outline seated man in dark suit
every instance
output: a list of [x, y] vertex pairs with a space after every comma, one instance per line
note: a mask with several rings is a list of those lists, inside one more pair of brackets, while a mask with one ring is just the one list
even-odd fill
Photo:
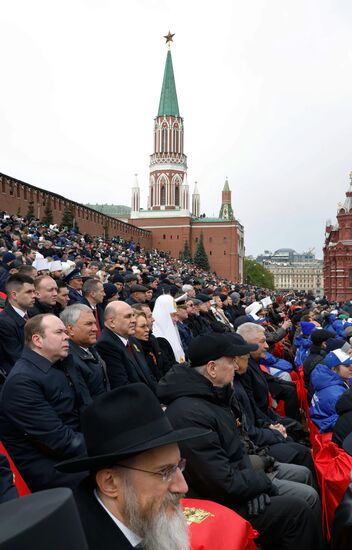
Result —
[[139, 346], [138, 342], [133, 336], [135, 332], [135, 318], [131, 306], [124, 302], [116, 301], [108, 304], [105, 310], [105, 318], [104, 327], [96, 345], [98, 351], [107, 366], [107, 374], [112, 388], [128, 384], [132, 382], [142, 382], [146, 384], [155, 392], [156, 382], [147, 365], [142, 351]]
[[189, 550], [188, 530], [180, 503], [181, 498], [188, 488], [182, 473], [185, 465], [181, 457], [177, 442], [192, 438], [198, 438], [209, 432], [195, 428], [174, 430], [163, 412], [157, 399], [144, 384], [131, 384], [99, 396], [84, 412], [82, 418], [82, 429], [87, 442], [88, 456], [63, 462], [57, 466], [61, 471], [74, 473], [88, 470], [92, 473], [78, 488], [74, 495], [90, 550], [126, 550], [138, 547], [161, 550]]
[[97, 329], [97, 336], [99, 336], [104, 325], [104, 308], [102, 304], [104, 299], [105, 295], [103, 284], [99, 279], [89, 278], [84, 282], [82, 290], [83, 294], [83, 298], [82, 303], [88, 306], [92, 311], [94, 315], [96, 321]]
[[33, 306], [35, 299], [35, 291], [33, 279], [27, 275], [15, 274], [10, 276], [6, 283], [7, 303], [4, 309], [0, 314], [0, 367], [7, 375], [12, 367], [21, 355], [24, 344], [24, 326], [27, 318], [28, 320], [27, 310]]
[[78, 303], [67, 307], [61, 314], [59, 318], [63, 321], [70, 339], [69, 344], [71, 357], [76, 368], [79, 369], [93, 399], [97, 396], [110, 389], [106, 371], [106, 365], [96, 350], [95, 346], [97, 339], [97, 329], [96, 320], [92, 310], [88, 305]]
[[25, 325], [25, 346], [21, 357], [13, 367], [4, 384], [0, 398], [0, 438], [31, 491], [64, 486], [73, 487], [82, 479], [83, 475], [63, 475], [54, 468], [55, 463], [60, 460], [84, 454], [86, 450], [83, 436], [80, 432], [80, 414], [82, 409], [92, 401], [87, 388], [78, 371], [72, 364], [66, 364], [69, 349], [68, 338], [65, 327], [61, 320], [50, 314], [33, 316]]
[[[241, 335], [248, 343], [255, 344], [259, 346], [257, 351], [251, 353], [248, 370], [241, 378], [241, 382], [247, 393], [255, 409], [257, 418], [263, 423], [280, 430], [285, 436], [285, 430], [282, 426], [291, 426], [298, 433], [302, 428], [300, 421], [300, 415], [296, 387], [294, 383], [283, 381], [273, 377], [270, 374], [264, 373], [260, 367], [261, 361], [265, 356], [268, 346], [266, 339], [264, 327], [256, 323], [248, 322], [243, 324], [237, 329], [237, 333]], [[268, 398], [269, 392], [276, 401], [284, 400], [285, 404], [285, 411], [287, 416], [281, 417], [270, 407]]]

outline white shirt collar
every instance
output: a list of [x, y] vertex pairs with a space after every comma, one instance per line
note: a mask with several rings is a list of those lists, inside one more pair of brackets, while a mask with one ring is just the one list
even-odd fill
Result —
[[11, 307], [15, 310], [17, 314], [21, 316], [23, 319], [24, 315], [25, 317], [26, 311], [24, 311], [16, 307], [11, 304]]
[[125, 347], [126, 347], [128, 343], [128, 339], [125, 338], [116, 333], [115, 332], [116, 336], [118, 336], [123, 343]]
[[128, 540], [133, 547], [137, 546], [141, 543], [143, 539], [132, 531], [127, 527], [112, 514], [106, 507], [102, 501], [99, 497], [96, 490], [94, 490], [94, 494], [98, 502], [111, 518], [120, 530]]

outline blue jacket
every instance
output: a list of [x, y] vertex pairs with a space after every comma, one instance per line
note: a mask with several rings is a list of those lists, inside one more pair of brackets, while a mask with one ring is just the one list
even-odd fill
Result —
[[55, 469], [55, 464], [62, 460], [85, 454], [86, 450], [83, 435], [80, 431], [80, 413], [83, 407], [91, 401], [88, 390], [77, 369], [68, 361], [66, 365], [60, 362], [53, 365], [46, 359], [25, 346], [21, 357], [13, 367], [4, 384], [0, 399], [0, 438], [31, 491], [62, 486], [74, 487], [84, 477], [80, 474], [64, 474]]
[[350, 323], [347, 324], [342, 321], [341, 319], [338, 319], [332, 323], [332, 327], [335, 332], [336, 336], [340, 338], [346, 339], [345, 327], [350, 326], [351, 326]]
[[69, 305], [72, 305], [78, 303], [82, 303], [83, 301], [83, 295], [77, 290], [73, 288], [69, 287]]
[[325, 330], [329, 330], [334, 335], [336, 334], [335, 329], [334, 331], [333, 325], [337, 319], [336, 316], [337, 315], [331, 314], [327, 316], [325, 324], [324, 323], [323, 327]]
[[347, 390], [348, 386], [340, 376], [325, 365], [319, 363], [312, 372], [311, 377], [311, 381], [314, 391], [309, 412], [311, 419], [319, 428], [321, 432], [331, 431], [335, 424], [338, 418], [335, 407], [339, 397]]
[[294, 340], [294, 344], [296, 348], [295, 363], [296, 367], [298, 368], [301, 366], [308, 355], [312, 342], [310, 338], [309, 337], [305, 337], [302, 335], [297, 335]]
[[292, 366], [290, 362], [284, 359], [280, 358], [277, 357], [268, 352], [265, 352], [265, 359], [261, 360], [261, 364], [264, 364], [267, 368], [273, 367], [280, 370], [287, 372], [291, 372], [292, 370]]

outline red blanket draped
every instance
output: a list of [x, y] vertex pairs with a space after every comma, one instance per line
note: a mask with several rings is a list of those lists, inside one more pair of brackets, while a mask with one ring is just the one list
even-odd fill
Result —
[[259, 536], [258, 532], [253, 529], [249, 522], [244, 519], [232, 510], [211, 501], [186, 498], [182, 500], [184, 511], [189, 524], [191, 543], [191, 550], [254, 550], [258, 548], [253, 540]]

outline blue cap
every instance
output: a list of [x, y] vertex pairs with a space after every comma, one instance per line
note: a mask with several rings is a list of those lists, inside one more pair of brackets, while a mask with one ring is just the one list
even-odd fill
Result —
[[330, 369], [338, 366], [342, 364], [343, 365], [352, 365], [352, 357], [350, 356], [340, 349], [339, 349], [332, 351], [326, 355], [322, 362], [322, 363], [330, 368]]
[[308, 336], [317, 328], [315, 324], [311, 322], [303, 321], [300, 322], [301, 326], [302, 334], [306, 336]]

